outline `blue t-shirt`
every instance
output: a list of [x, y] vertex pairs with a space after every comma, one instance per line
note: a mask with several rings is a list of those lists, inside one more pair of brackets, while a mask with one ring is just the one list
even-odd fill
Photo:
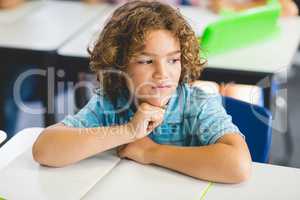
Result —
[[[231, 116], [228, 115], [222, 105], [221, 96], [217, 94], [209, 94], [196, 87], [191, 87], [187, 84], [180, 84], [170, 99], [166, 109], [163, 122], [150, 133], [149, 137], [157, 143], [162, 144], [168, 144], [182, 146], [200, 146], [214, 144], [219, 138], [228, 133], [236, 133], [242, 135], [237, 127], [232, 122]], [[108, 126], [128, 123], [135, 113], [135, 108], [129, 103], [128, 98], [121, 96], [117, 101], [115, 107], [105, 95], [95, 94], [85, 106], [75, 115], [67, 117], [61, 122], [68, 126], [85, 128], [86, 127], [93, 127]]]

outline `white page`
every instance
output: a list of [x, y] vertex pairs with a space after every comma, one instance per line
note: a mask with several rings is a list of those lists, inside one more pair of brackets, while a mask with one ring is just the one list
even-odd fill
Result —
[[169, 200], [199, 200], [205, 187], [208, 185], [208, 182], [198, 180], [170, 170], [151, 165], [142, 165], [132, 161], [126, 160], [122, 160], [111, 172], [100, 181], [85, 195], [83, 199], [87, 199], [118, 200], [122, 199], [139, 200], [151, 200], [160, 199]]
[[0, 197], [7, 199], [41, 199], [46, 200], [61, 199], [65, 200], [70, 199], [72, 200], [81, 198], [88, 191], [104, 176], [117, 165], [120, 160], [113, 151], [108, 151], [75, 164], [61, 168], [57, 168], [43, 167], [34, 161], [32, 157], [31, 148], [11, 162], [4, 168], [0, 172]]

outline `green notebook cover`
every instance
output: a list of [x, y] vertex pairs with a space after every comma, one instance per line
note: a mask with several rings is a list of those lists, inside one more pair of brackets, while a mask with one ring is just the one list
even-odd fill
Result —
[[201, 52], [207, 55], [217, 54], [219, 53], [249, 45], [267, 38], [271, 37], [279, 31], [279, 27], [277, 26], [277, 22], [280, 15], [281, 8], [277, 1], [278, 0], [270, 0], [267, 5], [251, 9], [241, 12], [235, 12], [227, 11], [220, 13], [224, 16], [221, 19], [207, 26], [203, 33], [202, 37], [198, 38], [200, 46]]

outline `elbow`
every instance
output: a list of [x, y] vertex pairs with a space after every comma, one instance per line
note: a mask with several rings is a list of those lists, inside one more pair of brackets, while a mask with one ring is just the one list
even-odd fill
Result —
[[64, 165], [57, 162], [54, 158], [53, 152], [51, 152], [51, 147], [43, 142], [43, 138], [38, 138], [32, 147], [32, 156], [34, 161], [35, 161], [41, 165], [51, 167], [63, 167]]
[[64, 164], [60, 164], [57, 162], [52, 161], [46, 150], [42, 148], [38, 147], [38, 145], [34, 145], [32, 149], [32, 152], [33, 160], [40, 164], [40, 165], [50, 167], [63, 167], [66, 165]]
[[42, 147], [43, 146], [39, 144], [38, 141], [36, 141], [32, 148], [32, 152], [33, 160], [42, 165], [48, 166], [52, 166], [51, 163], [48, 158], [47, 154], [47, 150], [46, 149]]
[[44, 162], [46, 161], [45, 156], [41, 149], [38, 148], [36, 144], [35, 144], [32, 149], [32, 152], [33, 160], [42, 165], [43, 165], [47, 164]]
[[251, 177], [252, 171], [252, 163], [250, 159], [249, 161], [245, 159], [241, 160], [237, 160], [237, 162], [233, 168], [232, 176], [231, 179], [231, 183], [235, 183], [236, 184], [241, 183], [246, 181]]

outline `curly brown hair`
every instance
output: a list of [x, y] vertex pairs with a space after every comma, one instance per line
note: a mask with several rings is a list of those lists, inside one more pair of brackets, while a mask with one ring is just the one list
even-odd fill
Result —
[[[144, 42], [147, 35], [150, 31], [162, 29], [170, 31], [173, 35], [179, 39], [181, 51], [181, 60], [182, 70], [179, 83], [188, 82], [199, 79], [204, 63], [200, 63], [200, 54], [199, 46], [196, 35], [186, 20], [177, 9], [175, 9], [169, 5], [156, 1], [130, 1], [116, 9], [104, 27], [95, 44], [93, 50], [88, 49], [90, 56], [90, 64], [92, 71], [96, 72], [100, 83], [100, 88], [114, 103], [123, 90], [128, 90], [125, 78], [121, 74], [126, 71], [126, 67], [132, 57], [144, 48]], [[114, 70], [121, 73], [101, 73], [107, 70]]]

